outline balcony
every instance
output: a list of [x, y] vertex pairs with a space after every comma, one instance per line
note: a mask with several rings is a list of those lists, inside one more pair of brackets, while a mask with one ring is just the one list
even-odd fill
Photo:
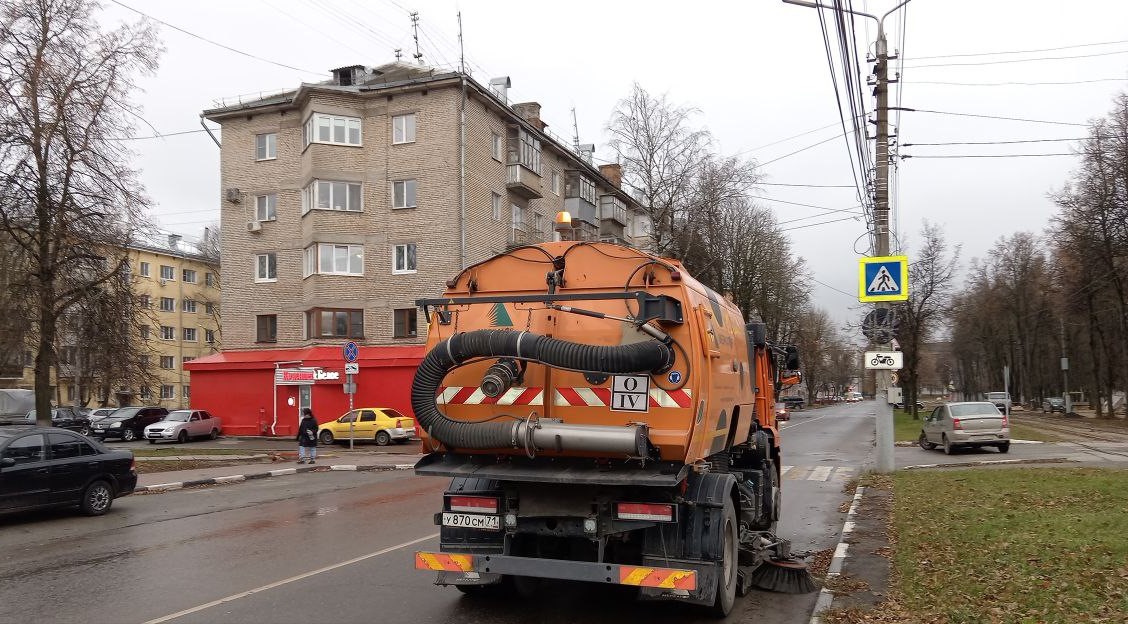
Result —
[[542, 197], [541, 190], [541, 180], [540, 176], [520, 164], [509, 164], [507, 167], [507, 189], [517, 195], [526, 199], [538, 199]]
[[565, 210], [569, 212], [574, 222], [582, 222], [593, 226], [598, 227], [599, 221], [596, 208], [594, 204], [583, 198], [577, 197], [567, 197], [564, 202]]
[[527, 225], [519, 225], [515, 226], [511, 226], [509, 237], [507, 243], [510, 248], [515, 247], [539, 243], [545, 241], [544, 234]]
[[627, 226], [627, 210], [625, 204], [619, 199], [612, 195], [604, 195], [600, 197], [601, 219], [603, 222], [611, 221], [621, 226]]

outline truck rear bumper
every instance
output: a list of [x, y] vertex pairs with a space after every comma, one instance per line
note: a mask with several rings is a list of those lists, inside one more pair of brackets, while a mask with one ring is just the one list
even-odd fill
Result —
[[468, 554], [433, 552], [416, 552], [415, 565], [417, 569], [443, 573], [440, 580], [454, 584], [460, 584], [457, 572], [465, 575], [466, 584], [476, 584], [480, 575], [509, 575], [645, 587], [667, 590], [683, 594], [686, 599], [699, 588], [699, 574], [704, 571], [697, 565], [678, 568], [643, 566], [524, 557], [494, 554]]

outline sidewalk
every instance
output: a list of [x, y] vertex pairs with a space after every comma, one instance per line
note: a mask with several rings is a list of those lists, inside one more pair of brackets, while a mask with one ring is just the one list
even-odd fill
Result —
[[[159, 492], [193, 486], [235, 482], [307, 472], [391, 470], [410, 470], [421, 455], [417, 453], [381, 453], [354, 451], [341, 452], [335, 449], [325, 452], [319, 452], [318, 463], [311, 465], [301, 465], [296, 463], [296, 452], [292, 448], [279, 454], [283, 458], [277, 461], [243, 465], [138, 474], [137, 492]], [[231, 458], [231, 456], [205, 456], [210, 459]], [[167, 459], [187, 458], [191, 455], [171, 456]]]

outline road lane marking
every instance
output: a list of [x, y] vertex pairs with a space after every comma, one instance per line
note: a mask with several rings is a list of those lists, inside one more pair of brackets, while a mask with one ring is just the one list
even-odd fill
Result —
[[436, 538], [440, 533], [436, 533], [393, 546], [371, 553], [304, 573], [203, 604], [158, 618], [147, 621], [143, 624], [160, 624], [225, 603], [288, 584], [385, 554]]
[[808, 478], [809, 480], [822, 481], [826, 481], [829, 477], [831, 473], [832, 467], [828, 466], [817, 466], [812, 470], [811, 474]]
[[831, 416], [829, 414], [827, 415], [819, 416], [811, 419], [800, 422], [787, 425], [781, 427], [781, 429], [787, 429], [791, 428], [812, 422]]

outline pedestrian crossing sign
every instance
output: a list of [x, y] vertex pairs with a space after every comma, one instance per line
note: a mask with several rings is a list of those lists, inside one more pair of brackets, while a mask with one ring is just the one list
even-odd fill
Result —
[[878, 257], [861, 258], [859, 265], [859, 301], [864, 302], [877, 302], [904, 301], [908, 299], [908, 261], [907, 256], [886, 256]]

